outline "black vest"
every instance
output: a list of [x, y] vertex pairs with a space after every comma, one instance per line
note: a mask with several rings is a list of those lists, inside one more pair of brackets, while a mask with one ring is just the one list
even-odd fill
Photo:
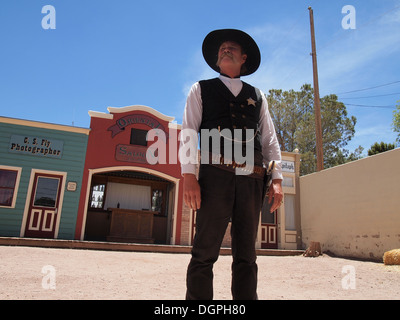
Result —
[[[254, 152], [254, 156], [255, 164], [260, 165], [262, 162], [261, 135], [259, 129], [260, 112], [262, 101], [261, 92], [256, 88], [244, 82], [241, 91], [236, 98], [219, 78], [200, 81], [202, 104], [203, 108], [200, 129], [217, 129], [221, 130], [226, 129], [230, 130], [232, 139], [234, 136], [234, 129], [242, 129], [242, 133], [241, 138], [244, 156], [248, 152]], [[246, 150], [246, 145], [245, 141], [255, 136], [253, 142], [254, 150]], [[233, 143], [228, 139], [221, 138], [221, 148], [220, 152], [223, 156], [224, 144], [229, 143]], [[253, 133], [250, 137], [246, 137], [246, 133], [245, 129], [252, 129]]]

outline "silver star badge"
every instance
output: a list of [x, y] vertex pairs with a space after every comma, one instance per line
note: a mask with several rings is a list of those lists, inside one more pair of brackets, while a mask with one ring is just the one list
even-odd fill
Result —
[[256, 106], [256, 100], [255, 102], [252, 98], [248, 98], [247, 101], [248, 102], [248, 106], [253, 105], [255, 108]]

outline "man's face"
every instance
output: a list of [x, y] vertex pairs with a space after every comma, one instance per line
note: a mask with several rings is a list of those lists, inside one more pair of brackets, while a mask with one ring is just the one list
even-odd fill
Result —
[[242, 53], [241, 46], [234, 42], [228, 41], [223, 43], [222, 43], [219, 49], [218, 54], [217, 66], [219, 67], [221, 72], [224, 73], [224, 70], [231, 69], [237, 69], [240, 75], [241, 66], [246, 62], [247, 55]]

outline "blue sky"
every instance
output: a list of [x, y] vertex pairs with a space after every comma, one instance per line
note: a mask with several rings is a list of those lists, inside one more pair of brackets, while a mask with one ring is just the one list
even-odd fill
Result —
[[[312, 83], [311, 46], [308, 5], [314, 9], [320, 92], [321, 96], [334, 93], [346, 104], [349, 114], [357, 117], [356, 135], [347, 147], [352, 151], [359, 145], [365, 147], [364, 154], [375, 141], [394, 142], [396, 137], [391, 128], [393, 109], [400, 97], [400, 0], [309, 0], [250, 0], [246, 1], [204, 0], [155, 0], [151, 1], [105, 0], [2, 0], [0, 7], [0, 116], [84, 127], [90, 127], [89, 110], [107, 112], [107, 106], [120, 107], [134, 105], [146, 105], [175, 118], [177, 123], [181, 123], [187, 93], [191, 85], [198, 80], [217, 76], [202, 59], [201, 44], [207, 33], [215, 29], [232, 28], [242, 29], [252, 35], [260, 47], [262, 60], [259, 70], [253, 75], [242, 78], [267, 93], [269, 89], [299, 90], [303, 83]], [[356, 29], [342, 29], [342, 7], [351, 4], [356, 10]], [[53, 5], [56, 11], [56, 29], [43, 30], [41, 23], [46, 14], [41, 12], [44, 5]]]

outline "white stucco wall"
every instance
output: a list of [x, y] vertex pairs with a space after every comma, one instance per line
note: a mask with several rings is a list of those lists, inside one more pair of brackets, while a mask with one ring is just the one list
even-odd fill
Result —
[[310, 241], [320, 241], [323, 251], [329, 251], [339, 256], [376, 260], [381, 260], [384, 252], [396, 248], [400, 248], [400, 149], [393, 150], [309, 175], [300, 177], [300, 190], [301, 224], [303, 247], [307, 248]]

